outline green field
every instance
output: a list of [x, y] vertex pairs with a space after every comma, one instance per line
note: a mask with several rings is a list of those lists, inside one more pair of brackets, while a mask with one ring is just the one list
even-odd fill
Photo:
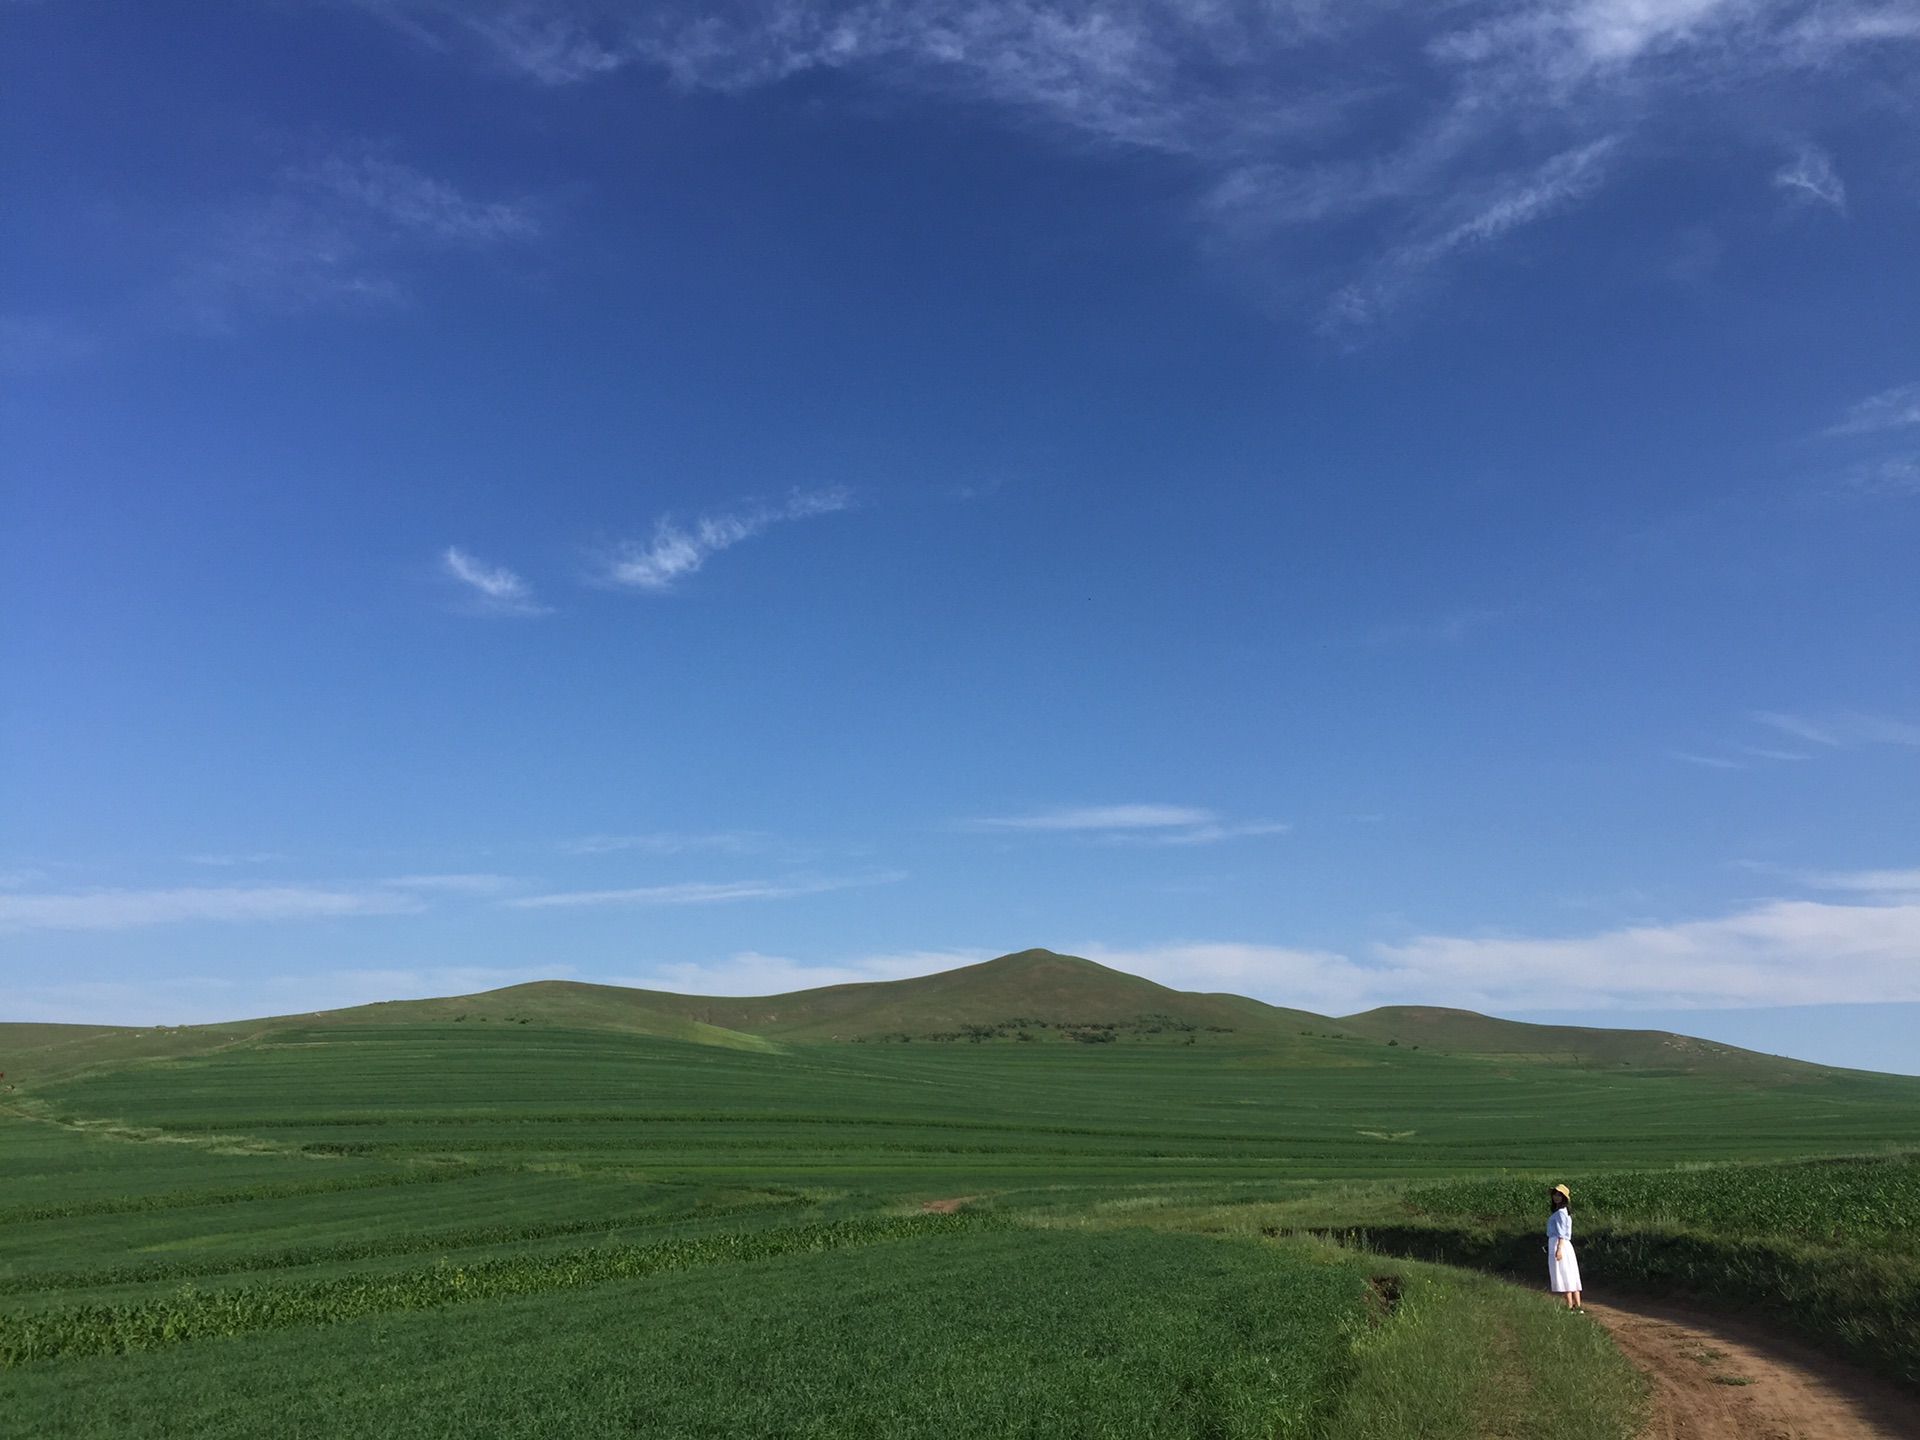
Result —
[[685, 1003], [663, 1019], [660, 998], [567, 985], [171, 1033], [0, 1026], [1, 1067], [21, 1083], [0, 1113], [0, 1406], [28, 1434], [486, 1433], [675, 1434], [1392, 1435], [1409, 1375], [1442, 1364], [1459, 1382], [1435, 1435], [1547, 1422], [1616, 1437], [1631, 1420], [1633, 1379], [1609, 1352], [1553, 1330], [1554, 1312], [1492, 1285], [1283, 1236], [1338, 1225], [1534, 1225], [1539, 1175], [1573, 1177], [1583, 1223], [1732, 1228], [1840, 1249], [1911, 1244], [1913, 1163], [1812, 1168], [1831, 1188], [1793, 1191], [1741, 1167], [1744, 1189], [1670, 1167], [1920, 1148], [1920, 1082], [1806, 1066], [1668, 1038], [1535, 1030], [1441, 1012], [1391, 1011], [1336, 1022], [1220, 996], [1190, 997], [1050, 957], [1000, 968], [932, 992]]

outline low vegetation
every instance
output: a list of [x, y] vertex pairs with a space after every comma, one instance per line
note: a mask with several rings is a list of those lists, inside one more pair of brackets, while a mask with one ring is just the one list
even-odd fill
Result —
[[[1595, 1291], [1619, 1290], [1700, 1297], [1719, 1305], [1745, 1308], [1906, 1383], [1920, 1385], [1920, 1253], [1913, 1242], [1920, 1191], [1920, 1154], [1873, 1159], [1624, 1172], [1571, 1179], [1583, 1273]], [[1346, 1232], [1362, 1245], [1536, 1279], [1544, 1266], [1541, 1217], [1548, 1178], [1487, 1179], [1416, 1188], [1406, 1195], [1407, 1218], [1373, 1223]]]
[[[1730, 1165], [1629, 1171], [1578, 1177], [1576, 1195], [1582, 1221], [1599, 1225], [1662, 1224], [1740, 1236], [1780, 1236], [1836, 1244], [1888, 1241], [1909, 1245], [1920, 1232], [1920, 1154], [1765, 1165]], [[1409, 1206], [1423, 1214], [1465, 1217], [1485, 1222], [1508, 1221], [1540, 1210], [1545, 1189], [1559, 1178], [1508, 1176], [1421, 1187], [1407, 1195]]]

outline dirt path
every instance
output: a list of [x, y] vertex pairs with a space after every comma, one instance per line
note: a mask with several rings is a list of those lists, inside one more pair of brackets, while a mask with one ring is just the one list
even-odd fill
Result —
[[979, 1197], [971, 1195], [923, 1201], [921, 1208], [926, 1213], [949, 1214], [957, 1213], [967, 1202]]
[[1739, 1320], [1667, 1303], [1630, 1299], [1608, 1304], [1588, 1303], [1592, 1317], [1607, 1327], [1623, 1353], [1646, 1375], [1652, 1390], [1652, 1414], [1641, 1440], [1910, 1440], [1920, 1436], [1920, 1401], [1856, 1368]]

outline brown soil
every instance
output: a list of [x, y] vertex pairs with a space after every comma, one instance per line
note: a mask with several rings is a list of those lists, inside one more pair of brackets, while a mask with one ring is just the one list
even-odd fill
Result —
[[1623, 1353], [1645, 1374], [1651, 1389], [1651, 1415], [1641, 1440], [1909, 1440], [1920, 1435], [1920, 1400], [1857, 1368], [1744, 1322], [1671, 1303], [1631, 1300], [1587, 1305], [1591, 1318], [1606, 1326]]
[[921, 1208], [925, 1213], [951, 1214], [957, 1212], [963, 1205], [978, 1197], [971, 1195], [939, 1199], [923, 1201]]

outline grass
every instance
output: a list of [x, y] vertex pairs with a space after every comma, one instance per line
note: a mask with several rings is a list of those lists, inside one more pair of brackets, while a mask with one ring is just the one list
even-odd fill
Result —
[[[1184, 1043], [1127, 1032], [1114, 1041], [816, 1044], [794, 1033], [724, 1044], [704, 1032], [649, 1033], [629, 1014], [611, 1028], [576, 1028], [573, 993], [503, 999], [500, 1016], [379, 1009], [220, 1032], [29, 1037], [51, 1061], [0, 1112], [0, 1414], [33, 1435], [433, 1433], [1412, 1436], [1539, 1431], [1624, 1440], [1634, 1400], [1616, 1355], [1539, 1300], [1471, 1277], [1267, 1238], [1314, 1224], [1483, 1226], [1468, 1215], [1412, 1215], [1404, 1194], [1507, 1170], [1572, 1175], [1581, 1200], [1638, 1184], [1624, 1166], [1769, 1159], [1920, 1144], [1920, 1083], [1808, 1067], [1675, 1069], [1454, 1053], [1349, 1034], [1251, 1042], [1245, 1028]], [[1389, 1268], [1403, 1286], [1391, 1315], [1367, 1283]], [[1089, 1008], [1071, 966], [1048, 1004]], [[922, 1216], [921, 1202], [964, 1196], [976, 1215]]]
[[1338, 1394], [1364, 1314], [1365, 1270], [1354, 1262], [1310, 1263], [1272, 1247], [1174, 1235], [972, 1231], [836, 1252], [796, 1254], [603, 1286], [563, 1297], [535, 1295], [289, 1334], [260, 1333], [153, 1354], [75, 1360], [0, 1374], [0, 1400], [33, 1434], [253, 1434], [269, 1414], [274, 1434], [793, 1436], [1311, 1436]]
[[1558, 1440], [1614, 1440], [1639, 1433], [1646, 1406], [1645, 1385], [1598, 1327], [1553, 1309], [1542, 1297], [1487, 1278], [1443, 1267], [1373, 1258], [1369, 1273], [1395, 1279], [1398, 1301], [1392, 1323], [1375, 1326], [1358, 1345], [1354, 1370], [1322, 1432], [1324, 1440], [1477, 1440], [1489, 1436], [1552, 1435]]
[[162, 1348], [204, 1338], [307, 1325], [332, 1325], [384, 1312], [432, 1309], [533, 1293], [577, 1289], [669, 1271], [912, 1238], [960, 1229], [974, 1222], [968, 1216], [922, 1215], [832, 1222], [769, 1230], [739, 1231], [637, 1244], [608, 1244], [363, 1275], [235, 1287], [206, 1293], [192, 1288], [118, 1304], [89, 1304], [12, 1316], [0, 1330], [0, 1368], [52, 1359]]
[[[1909, 1247], [1920, 1232], [1920, 1155], [1895, 1155], [1860, 1159], [1625, 1172], [1580, 1179], [1576, 1193], [1582, 1219], [1605, 1226], [1647, 1223], [1708, 1229], [1721, 1234], [1791, 1237], [1843, 1245], [1887, 1242]], [[1463, 1216], [1483, 1221], [1511, 1221], [1537, 1211], [1549, 1181], [1543, 1176], [1472, 1180], [1416, 1189], [1406, 1197], [1413, 1208], [1427, 1214]]]

